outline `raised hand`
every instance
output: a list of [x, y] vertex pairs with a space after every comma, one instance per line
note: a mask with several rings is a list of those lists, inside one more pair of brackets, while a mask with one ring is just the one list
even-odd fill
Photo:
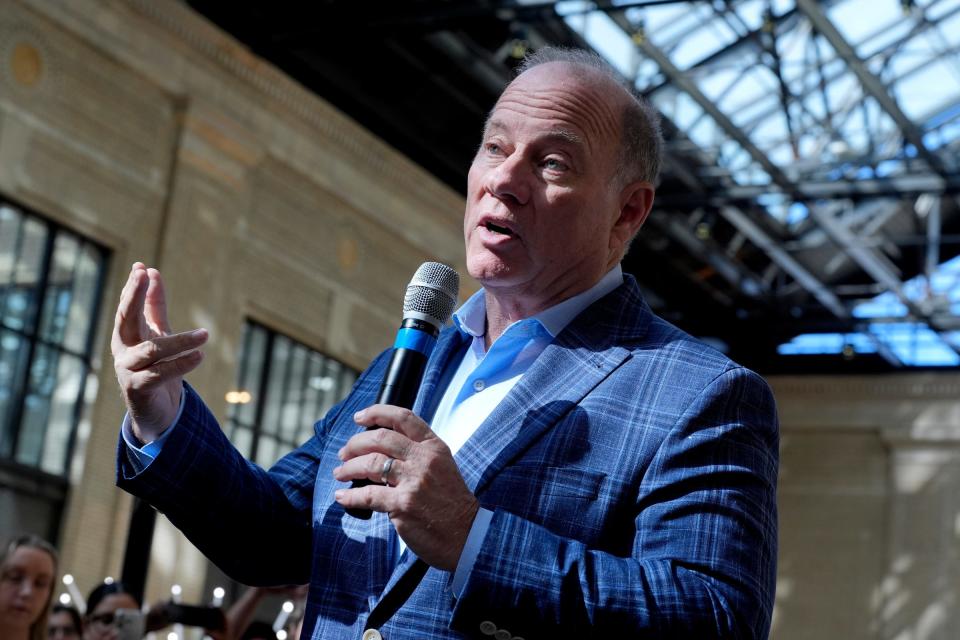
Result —
[[167, 318], [165, 293], [160, 272], [137, 261], [133, 266], [122, 292], [116, 315], [111, 344], [115, 370], [131, 419], [134, 435], [145, 443], [157, 438], [173, 421], [178, 411], [182, 389], [182, 377], [201, 363], [203, 354], [197, 349], [207, 341], [208, 333], [204, 328], [173, 335]]
[[[381, 404], [368, 407], [353, 416], [357, 424], [366, 427], [377, 425], [388, 428], [363, 431], [352, 437], [338, 454], [344, 463], [333, 471], [334, 479], [341, 481], [365, 479], [379, 483], [356, 488], [338, 490], [335, 494], [336, 501], [347, 508], [368, 509], [388, 514], [399, 535], [414, 553], [428, 564], [442, 570], [451, 571], [456, 567], [479, 508], [479, 502], [466, 485], [447, 445], [431, 431], [424, 421], [411, 411], [394, 406]], [[390, 458], [394, 459], [384, 477], [384, 463]]]

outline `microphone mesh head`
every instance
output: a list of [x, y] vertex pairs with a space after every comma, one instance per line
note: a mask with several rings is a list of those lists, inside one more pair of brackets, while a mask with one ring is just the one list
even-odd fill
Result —
[[427, 321], [439, 328], [449, 320], [457, 300], [459, 285], [459, 275], [454, 269], [441, 263], [433, 262], [425, 262], [417, 270], [407, 288], [404, 300], [403, 318], [414, 318]]

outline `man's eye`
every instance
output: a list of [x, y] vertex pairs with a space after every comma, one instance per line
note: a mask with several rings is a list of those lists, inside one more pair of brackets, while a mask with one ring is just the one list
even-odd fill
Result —
[[495, 143], [486, 143], [485, 148], [488, 153], [496, 155], [500, 154], [501, 150], [500, 146]]
[[546, 158], [543, 163], [544, 168], [553, 171], [563, 171], [567, 169], [567, 165], [561, 161], [557, 159], [553, 158]]

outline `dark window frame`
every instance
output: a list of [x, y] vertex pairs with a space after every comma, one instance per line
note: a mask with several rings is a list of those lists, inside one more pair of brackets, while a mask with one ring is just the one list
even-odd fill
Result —
[[[263, 323], [249, 317], [244, 319], [243, 334], [237, 372], [236, 389], [251, 392], [254, 404], [252, 414], [237, 404], [229, 404], [224, 429], [228, 437], [249, 460], [260, 463], [267, 462], [260, 459], [264, 443], [269, 438], [276, 449], [266, 467], [304, 442], [308, 426], [312, 426], [332, 406], [347, 396], [360, 372], [348, 365], [310, 346]], [[316, 392], [331, 394], [322, 400], [316, 397], [312, 403], [304, 398], [294, 403], [289, 397], [295, 390], [295, 385], [305, 388], [311, 375], [312, 358], [319, 358], [320, 377], [333, 379], [332, 388]], [[292, 431], [288, 437], [284, 432], [282, 406], [276, 416], [268, 416], [267, 411], [283, 404], [295, 404], [297, 408]], [[276, 372], [277, 353], [281, 348], [286, 350], [284, 371]], [[299, 382], [293, 380], [296, 358], [302, 356], [304, 360]], [[250, 439], [249, 448], [241, 447], [237, 437], [240, 430], [245, 430]], [[256, 379], [253, 388], [245, 389], [244, 385], [252, 375]], [[260, 371], [255, 373], [250, 369], [259, 359]], [[256, 347], [261, 351], [258, 355], [253, 352]], [[312, 409], [316, 415], [308, 415]]]
[[[30, 469], [49, 478], [58, 486], [65, 488], [75, 450], [78, 429], [85, 407], [85, 396], [90, 375], [96, 371], [93, 351], [98, 335], [99, 317], [103, 307], [103, 296], [110, 267], [111, 253], [106, 246], [9, 198], [0, 196], [0, 206], [11, 210], [19, 217], [11, 265], [16, 266], [22, 253], [27, 223], [38, 224], [43, 230], [44, 236], [37, 280], [33, 286], [17, 285], [12, 281], [0, 283], [0, 330], [14, 335], [25, 344], [22, 367], [12, 372], [10, 400], [6, 415], [0, 415], [0, 464], [14, 472]], [[64, 356], [74, 358], [80, 367], [79, 383], [69, 416], [69, 432], [59, 474], [43, 469], [43, 457], [47, 442], [49, 423], [45, 424], [38, 460], [33, 464], [17, 459], [24, 428], [23, 424], [35, 361], [39, 349], [48, 349], [54, 356], [50, 370], [56, 388], [59, 360]], [[57, 297], [54, 288], [73, 292], [73, 282], [69, 288], [50, 284], [58, 242], [62, 237], [74, 243], [76, 254], [71, 274], [75, 274], [77, 265], [88, 249], [95, 256], [97, 271], [88, 308], [89, 318], [81, 352], [64, 344], [65, 333], [61, 332], [52, 339], [45, 336], [43, 323], [49, 318], [45, 314], [47, 305]], [[25, 315], [25, 321], [20, 327], [11, 325], [7, 311], [12, 291], [19, 288], [37, 293]]]

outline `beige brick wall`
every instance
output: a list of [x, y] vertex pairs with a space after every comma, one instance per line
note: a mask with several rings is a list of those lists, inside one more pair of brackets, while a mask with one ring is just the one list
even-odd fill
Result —
[[[359, 369], [390, 342], [399, 320], [405, 286], [416, 267], [427, 258], [447, 262], [464, 274], [461, 223], [463, 203], [459, 196], [350, 120], [245, 50], [180, 3], [164, 0], [37, 2], [0, 0], [0, 193], [108, 246], [112, 253], [108, 288], [99, 327], [95, 392], [80, 434], [62, 540], [63, 565], [73, 572], [84, 592], [106, 575], [119, 575], [131, 500], [114, 487], [114, 446], [122, 411], [109, 356], [109, 334], [120, 288], [132, 261], [142, 260], [161, 269], [169, 289], [171, 321], [176, 330], [204, 326], [212, 332], [206, 362], [190, 379], [220, 416], [225, 412], [222, 398], [233, 382], [242, 321], [249, 316]], [[156, 532], [147, 599], [165, 597], [172, 582], [182, 583], [186, 600], [200, 600], [206, 562], [162, 517]]]
[[946, 640], [960, 637], [960, 436], [960, 373], [920, 373], [869, 377], [784, 377], [771, 380], [779, 405], [782, 438], [779, 504], [781, 522], [777, 601], [772, 638], [786, 640], [833, 638], [873, 640]]

